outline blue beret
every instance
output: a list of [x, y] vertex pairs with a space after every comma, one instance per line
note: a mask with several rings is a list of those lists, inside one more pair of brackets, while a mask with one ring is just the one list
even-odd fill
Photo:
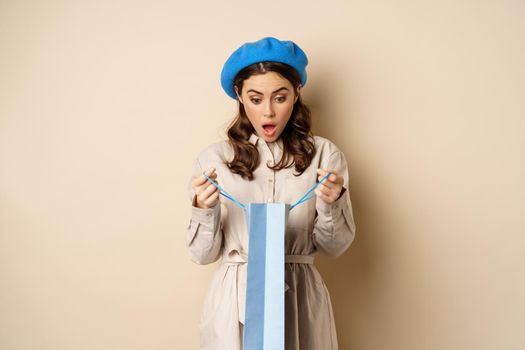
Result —
[[292, 41], [282, 41], [272, 37], [266, 37], [254, 42], [248, 42], [244, 44], [232, 53], [225, 63], [221, 73], [221, 84], [226, 93], [235, 100], [237, 97], [234, 90], [233, 83], [234, 79], [239, 71], [248, 66], [257, 62], [270, 61], [285, 63], [293, 67], [298, 73], [301, 79], [302, 87], [306, 84], [307, 77], [305, 68], [308, 63], [307, 57], [303, 50]]

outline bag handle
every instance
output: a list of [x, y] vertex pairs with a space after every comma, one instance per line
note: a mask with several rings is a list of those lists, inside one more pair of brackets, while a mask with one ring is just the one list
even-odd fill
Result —
[[[296, 202], [290, 206], [290, 210], [296, 206], [301, 204], [315, 197], [315, 194], [307, 196], [319, 186], [332, 172], [328, 172], [319, 182], [308, 191]], [[243, 209], [245, 209], [246, 205], [240, 202], [234, 198], [229, 194], [219, 185], [210, 178], [203, 171], [203, 176], [217, 188], [219, 189], [221, 195], [225, 196], [227, 198]]]
[[328, 172], [320, 181], [307, 192], [295, 203], [291, 205], [290, 210], [294, 208], [296, 206], [305, 202], [306, 201], [311, 199], [315, 197], [316, 195], [314, 194], [308, 197], [307, 196], [319, 186], [324, 180], [330, 176], [331, 172]]
[[230, 195], [219, 185], [207, 176], [205, 172], [203, 172], [204, 177], [216, 187], [220, 190], [220, 194], [224, 196], [232, 201], [236, 204], [243, 209], [245, 209], [246, 205], [238, 201]]

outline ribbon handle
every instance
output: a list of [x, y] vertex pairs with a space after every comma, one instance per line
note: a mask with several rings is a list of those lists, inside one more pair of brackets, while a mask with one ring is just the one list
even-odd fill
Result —
[[323, 178], [304, 195], [295, 203], [291, 205], [290, 210], [294, 208], [296, 206], [302, 203], [315, 197], [315, 194], [310, 196], [311, 197], [307, 197], [311, 192], [315, 190], [315, 188], [321, 184], [331, 173], [332, 172], [328, 172]]
[[[315, 194], [307, 196], [312, 192], [327, 178], [332, 174], [329, 171], [319, 182], [308, 191], [296, 202], [290, 206], [290, 211], [296, 206], [305, 202], [315, 197]], [[203, 176], [216, 187], [220, 190], [220, 194], [227, 198], [243, 209], [246, 209], [246, 205], [240, 202], [234, 198], [229, 194], [219, 185], [210, 178], [203, 171]]]
[[243, 209], [245, 209], [246, 205], [240, 202], [227, 193], [224, 189], [210, 178], [207, 176], [205, 172], [203, 172], [204, 177], [209, 181], [216, 187], [220, 190], [220, 194], [224, 196], [232, 201], [236, 204]]

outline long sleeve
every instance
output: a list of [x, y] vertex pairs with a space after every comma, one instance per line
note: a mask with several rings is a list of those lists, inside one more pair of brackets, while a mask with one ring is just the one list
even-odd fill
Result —
[[196, 176], [202, 174], [203, 170], [198, 157], [194, 164], [193, 170], [187, 186], [188, 194], [192, 205], [190, 222], [187, 227], [186, 232], [186, 240], [191, 260], [196, 263], [203, 265], [212, 263], [218, 260], [221, 251], [223, 236], [221, 221], [221, 202], [219, 201], [214, 207], [205, 209], [196, 207], [194, 203], [195, 192], [191, 186], [192, 179]]
[[328, 158], [326, 164], [321, 164], [321, 166], [329, 170], [331, 169], [344, 177], [343, 194], [334, 202], [329, 204], [316, 197], [316, 207], [317, 215], [315, 219], [313, 233], [313, 242], [319, 252], [332, 257], [338, 257], [350, 246], [354, 239], [356, 230], [353, 214], [349, 191], [349, 178], [347, 164], [344, 154], [339, 150], [335, 150]]

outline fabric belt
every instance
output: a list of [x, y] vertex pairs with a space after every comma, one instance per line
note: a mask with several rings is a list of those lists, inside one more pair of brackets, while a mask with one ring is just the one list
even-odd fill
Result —
[[314, 256], [308, 255], [285, 255], [285, 263], [289, 263], [306, 264], [314, 264]]
[[[223, 258], [222, 264], [226, 266], [238, 266], [236, 279], [237, 285], [237, 294], [238, 316], [241, 323], [244, 324], [245, 316], [246, 289], [247, 265], [247, 261], [240, 257], [237, 257], [241, 260], [227, 260]], [[285, 255], [285, 263], [290, 264], [314, 264], [314, 256], [308, 255]], [[285, 283], [285, 293], [289, 288], [288, 284]]]
[[[314, 264], [314, 256], [308, 255], [285, 255], [285, 263], [309, 264]], [[223, 258], [222, 264], [227, 265], [238, 265], [245, 264], [248, 262], [245, 260], [236, 261], [234, 260], [224, 260]]]

